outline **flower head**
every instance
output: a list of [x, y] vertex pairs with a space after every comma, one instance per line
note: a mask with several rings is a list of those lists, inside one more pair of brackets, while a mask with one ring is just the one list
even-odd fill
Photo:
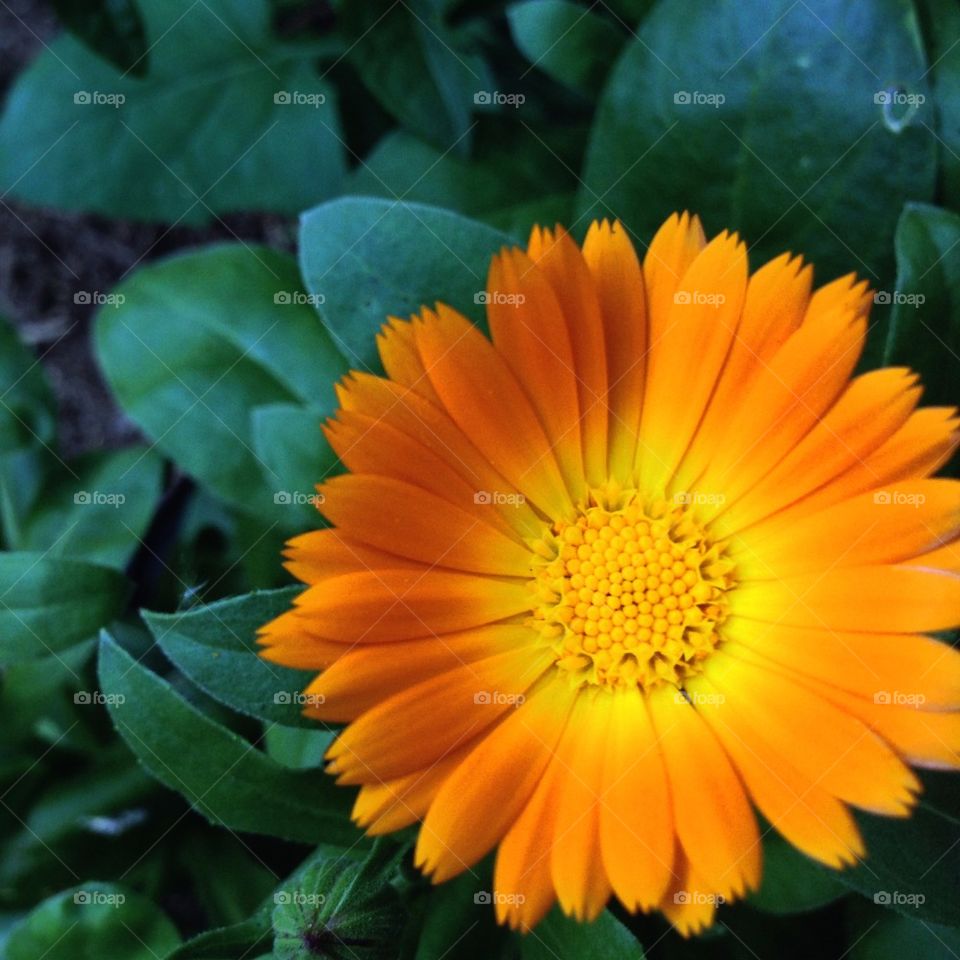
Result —
[[710, 924], [716, 905], [758, 886], [762, 843], [754, 810], [809, 857], [838, 868], [866, 855], [850, 806], [893, 816], [908, 815], [920, 786], [909, 765], [960, 766], [960, 654], [924, 634], [960, 623], [960, 483], [929, 478], [956, 448], [958, 423], [954, 409], [920, 408], [917, 377], [904, 368], [853, 375], [866, 334], [870, 293], [850, 275], [812, 291], [812, 268], [785, 254], [749, 275], [744, 245], [726, 232], [707, 243], [696, 216], [669, 218], [640, 261], [620, 224], [593, 223], [581, 250], [565, 231], [534, 229], [527, 250], [504, 250], [491, 262], [486, 299], [490, 338], [444, 303], [405, 322], [391, 318], [378, 340], [386, 377], [354, 372], [339, 387], [340, 411], [325, 429], [348, 473], [322, 484], [322, 511], [333, 526], [291, 540], [288, 569], [308, 586], [289, 611], [263, 629], [264, 657], [318, 672], [307, 713], [348, 724], [329, 750], [329, 768], [342, 783], [361, 786], [353, 815], [372, 834], [421, 822], [415, 860], [437, 882], [453, 877], [496, 847], [495, 903], [499, 919], [526, 930], [557, 901], [571, 915], [592, 919], [614, 895], [629, 909], [661, 909], [684, 934]]

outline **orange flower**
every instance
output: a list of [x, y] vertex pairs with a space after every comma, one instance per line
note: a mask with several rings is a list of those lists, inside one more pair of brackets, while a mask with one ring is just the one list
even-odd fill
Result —
[[564, 231], [534, 230], [527, 250], [503, 250], [491, 263], [487, 297], [490, 338], [442, 303], [405, 323], [392, 318], [378, 339], [386, 378], [355, 372], [338, 388], [341, 408], [326, 435], [349, 472], [320, 486], [331, 527], [291, 540], [288, 569], [309, 586], [290, 610], [263, 629], [264, 656], [283, 664], [322, 671], [308, 689], [316, 718], [349, 723], [329, 750], [330, 772], [360, 789], [353, 816], [369, 833], [386, 833], [421, 819], [416, 862], [439, 883], [496, 849], [495, 901], [499, 919], [526, 930], [557, 901], [576, 918], [593, 919], [613, 894], [629, 909], [660, 909], [683, 934], [710, 924], [716, 904], [758, 886], [762, 849], [753, 807], [803, 853], [838, 869], [866, 854], [849, 806], [893, 816], [908, 815], [920, 785], [908, 765], [960, 766], [960, 654], [923, 634], [960, 623], [960, 483], [930, 477], [958, 444], [956, 411], [916, 408], [921, 390], [910, 370], [884, 369], [851, 378], [865, 338], [870, 295], [851, 275], [811, 292], [812, 269], [786, 254], [749, 275], [745, 247], [728, 232], [707, 243], [697, 217], [671, 216], [640, 261], [620, 224], [593, 223], [581, 251]]

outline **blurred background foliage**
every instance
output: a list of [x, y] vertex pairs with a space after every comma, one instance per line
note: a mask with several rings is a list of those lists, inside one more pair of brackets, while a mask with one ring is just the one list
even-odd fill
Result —
[[906, 363], [923, 373], [927, 402], [956, 403], [960, 342], [960, 8], [954, 0], [603, 0], [333, 0], [0, 0], [0, 845], [0, 954], [11, 960], [247, 958], [716, 958], [957, 956], [960, 951], [960, 791], [949, 776], [929, 773], [919, 812], [906, 824], [860, 815], [871, 859], [840, 876], [821, 869], [766, 832], [764, 887], [745, 903], [721, 909], [712, 931], [686, 943], [656, 917], [630, 917], [614, 906], [589, 928], [555, 914], [525, 939], [492, 924], [489, 863], [432, 892], [409, 865], [410, 832], [372, 844], [348, 824], [351, 795], [319, 772], [332, 732], [300, 718], [301, 672], [269, 666], [255, 656], [254, 629], [289, 603], [292, 589], [278, 559], [284, 539], [317, 523], [312, 484], [339, 469], [317, 426], [336, 406], [333, 384], [349, 369], [378, 370], [374, 336], [384, 318], [445, 299], [481, 323], [487, 260], [502, 244], [523, 243], [532, 223], [564, 222], [580, 238], [592, 217], [620, 217], [641, 247], [673, 209], [698, 211], [708, 231], [742, 230], [754, 267], [786, 249], [806, 254], [822, 282], [854, 270], [877, 291], [865, 366]]

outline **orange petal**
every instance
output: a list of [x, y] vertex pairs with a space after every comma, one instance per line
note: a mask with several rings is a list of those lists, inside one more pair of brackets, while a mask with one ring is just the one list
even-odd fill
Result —
[[678, 850], [675, 859], [675, 878], [660, 904], [660, 909], [678, 933], [685, 937], [700, 933], [713, 924], [716, 906], [724, 902], [725, 898], [722, 894], [717, 894], [700, 876], [682, 850]]
[[343, 653], [343, 646], [320, 636], [303, 619], [295, 609], [283, 613], [259, 629], [258, 642], [264, 646], [259, 652], [261, 657], [281, 665], [298, 669], [319, 669], [335, 661]]
[[609, 442], [609, 472], [620, 484], [632, 483], [645, 377], [647, 342], [647, 319], [642, 268], [629, 236], [619, 221], [591, 223], [583, 245], [583, 256], [596, 286], [605, 337], [610, 409]]
[[489, 300], [487, 314], [493, 342], [527, 393], [551, 442], [573, 500], [584, 500], [586, 489], [582, 450], [580, 412], [573, 347], [563, 313], [551, 286], [541, 271], [524, 252], [515, 250], [504, 250], [492, 260], [487, 283]]
[[497, 723], [504, 714], [514, 710], [528, 689], [550, 662], [522, 648], [475, 661], [434, 676], [408, 687], [364, 713], [344, 730], [328, 750], [329, 770], [347, 784], [367, 783], [398, 778], [429, 765]]
[[593, 487], [602, 484], [607, 477], [608, 422], [609, 414], [608, 391], [609, 387], [603, 322], [595, 284], [580, 250], [565, 230], [558, 225], [554, 232], [534, 227], [527, 252], [548, 279], [555, 293], [567, 325], [572, 346], [582, 426], [584, 464], [588, 481]]
[[547, 437], [529, 400], [509, 368], [489, 341], [466, 318], [439, 304], [437, 322], [417, 325], [417, 340], [432, 382], [448, 413], [493, 465], [509, 482], [552, 517], [561, 517], [572, 513], [572, 503]]
[[960, 620], [960, 576], [926, 568], [899, 565], [841, 568], [778, 580], [743, 582], [731, 594], [731, 613], [767, 623], [781, 623], [801, 627], [901, 633], [924, 632], [953, 628]]
[[841, 800], [870, 811], [892, 816], [903, 816], [909, 812], [919, 783], [911, 772], [888, 747], [860, 721], [772, 667], [762, 667], [749, 660], [749, 653], [727, 642], [721, 654], [715, 654], [705, 662], [704, 672], [708, 679], [725, 697], [725, 704], [742, 719], [737, 726], [746, 742], [762, 741], [769, 749], [785, 754], [803, 777]]
[[674, 295], [686, 271], [706, 244], [704, 232], [698, 216], [686, 212], [672, 214], [657, 231], [647, 250], [643, 263], [649, 322], [649, 338], [650, 362], [656, 356], [674, 300]]
[[960, 708], [960, 651], [924, 635], [851, 631], [798, 627], [745, 620], [731, 617], [722, 626], [724, 638], [788, 669], [831, 685], [872, 699], [876, 693], [897, 689], [921, 692], [928, 709], [946, 710]]
[[[430, 382], [415, 337], [413, 322], [407, 322], [391, 317], [376, 337], [379, 352], [385, 371], [391, 380], [413, 390], [435, 405], [440, 405], [439, 399]], [[424, 307], [420, 318], [430, 320], [435, 314]]]
[[603, 802], [604, 768], [604, 751], [598, 747], [608, 739], [612, 714], [612, 698], [603, 690], [580, 691], [569, 720], [557, 748], [557, 758], [567, 771], [558, 784], [551, 860], [551, 873], [559, 901], [565, 913], [581, 921], [589, 922], [595, 919], [604, 908], [611, 892], [600, 850], [599, 821]]
[[668, 774], [677, 835], [698, 874], [711, 889], [725, 896], [741, 895], [747, 888], [756, 888], [760, 878], [761, 848], [756, 821], [739, 780], [723, 748], [695, 709], [672, 687], [661, 687], [650, 694], [648, 702]]
[[937, 479], [901, 482], [881, 494], [867, 492], [792, 522], [789, 514], [777, 515], [754, 527], [743, 538], [743, 549], [738, 551], [738, 575], [744, 579], [771, 579], [821, 571], [835, 567], [846, 567], [899, 562], [934, 549], [960, 532], [960, 480]]
[[662, 899], [670, 883], [675, 847], [673, 819], [664, 763], [643, 696], [636, 690], [612, 693], [612, 714], [606, 745], [603, 804], [600, 813], [600, 839], [603, 862], [614, 891], [628, 910], [651, 909]]
[[477, 862], [499, 841], [515, 822], [529, 800], [549, 762], [554, 747], [564, 727], [574, 695], [565, 683], [553, 680], [535, 689], [524, 703], [510, 712], [447, 779], [431, 805], [419, 834], [414, 860], [436, 883], [446, 880]]
[[647, 489], [656, 492], [664, 490], [690, 444], [700, 422], [736, 335], [747, 284], [746, 248], [735, 235], [721, 234], [702, 251], [688, 268], [680, 282], [659, 339], [653, 346], [648, 369], [640, 439], [637, 456], [640, 475]]
[[505, 624], [482, 627], [473, 630], [416, 640], [398, 641], [387, 645], [367, 644], [351, 648], [310, 685], [309, 692], [323, 698], [324, 718], [340, 722], [350, 720], [410, 686], [445, 672], [503, 652], [532, 646], [539, 637], [523, 624]]
[[495, 513], [474, 502], [473, 495], [456, 505], [423, 489], [389, 476], [346, 474], [327, 481], [320, 489], [324, 499], [321, 509], [328, 520], [350, 537], [392, 554], [434, 565], [477, 573], [519, 577], [530, 577], [532, 555], [529, 548], [485, 521]]
[[688, 684], [688, 691], [694, 702], [705, 704], [700, 713], [726, 749], [754, 802], [767, 820], [791, 843], [804, 853], [834, 868], [852, 864], [865, 852], [856, 823], [846, 805], [794, 768], [786, 751], [773, 750], [766, 742], [754, 736], [748, 722], [737, 709], [736, 700], [726, 703], [724, 696], [705, 675], [699, 675]]
[[463, 630], [497, 621], [530, 610], [530, 594], [525, 584], [424, 567], [418, 570], [392, 568], [360, 571], [330, 578], [310, 588], [296, 599], [297, 608], [308, 629], [321, 630], [330, 639], [348, 643], [371, 643], [408, 639]]

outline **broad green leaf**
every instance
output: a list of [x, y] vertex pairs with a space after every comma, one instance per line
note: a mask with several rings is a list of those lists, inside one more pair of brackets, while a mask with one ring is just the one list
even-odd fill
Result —
[[122, 569], [139, 545], [139, 538], [146, 532], [161, 492], [163, 467], [162, 459], [149, 448], [137, 446], [118, 451], [90, 454], [70, 464], [70, 472], [61, 471], [44, 489], [36, 506], [27, 519], [23, 536], [23, 549], [45, 551], [51, 556], [69, 556]]
[[339, 470], [339, 462], [322, 432], [322, 418], [315, 409], [287, 404], [274, 404], [255, 408], [251, 413], [251, 428], [255, 453], [263, 465], [267, 480], [276, 484], [273, 496], [274, 503], [288, 511], [291, 516], [285, 525], [303, 527], [318, 526], [323, 520], [316, 509], [321, 501], [315, 489], [316, 484]]
[[320, 724], [302, 717], [305, 701], [302, 692], [316, 674], [280, 666], [259, 657], [256, 630], [290, 607], [301, 588], [293, 588], [258, 592], [171, 614], [144, 611], [142, 615], [157, 642], [167, 656], [189, 679], [213, 698], [240, 712], [274, 723], [317, 730]]
[[120, 573], [105, 567], [69, 559], [52, 557], [32, 552], [0, 553], [0, 666], [59, 652], [93, 635], [122, 610], [128, 595], [128, 583]]
[[22, 520], [37, 495], [47, 473], [57, 460], [53, 447], [55, 428], [53, 400], [39, 361], [21, 341], [16, 331], [0, 317], [0, 519], [2, 523], [4, 544], [11, 549], [22, 549]]
[[140, 76], [147, 72], [148, 56], [144, 26], [135, 0], [53, 0], [52, 4], [61, 22], [74, 34], [100, 56], [111, 62], [121, 70]]
[[92, 848], [107, 842], [107, 837], [118, 837], [138, 823], [138, 813], [130, 811], [155, 790], [155, 783], [132, 760], [121, 744], [116, 743], [109, 751], [99, 748], [96, 766], [76, 775], [61, 773], [32, 804], [19, 832], [8, 841], [0, 866], [0, 884], [7, 888], [21, 887], [25, 877], [46, 867], [64, 867], [67, 856], [63, 848], [65, 842], [85, 833], [96, 840]]
[[482, 59], [467, 50], [457, 49], [459, 40], [450, 33], [430, 0], [413, 0], [409, 3], [395, 4], [385, 0], [354, 3], [348, 1], [340, 4], [338, 21], [348, 43], [348, 56], [366, 86], [382, 105], [407, 129], [431, 141], [444, 150], [454, 149], [464, 154], [469, 144], [474, 95], [490, 87], [490, 76]]
[[156, 960], [175, 948], [180, 940], [173, 924], [160, 909], [140, 894], [119, 885], [89, 882], [58, 894], [44, 901], [11, 931], [4, 954], [5, 960], [72, 960]]
[[613, 61], [626, 39], [626, 33], [617, 27], [613, 21], [571, 0], [524, 0], [507, 8], [509, 23], [514, 40], [521, 51], [533, 65], [564, 85], [586, 94], [598, 93]]
[[[265, 248], [230, 245], [203, 249], [141, 268], [116, 290], [125, 299], [119, 306], [103, 308], [96, 319], [96, 346], [105, 374], [122, 407], [164, 453], [222, 497], [255, 515], [296, 524], [289, 509], [279, 508], [273, 500], [285, 481], [257, 457], [250, 416], [255, 408], [278, 403], [308, 406], [320, 416], [334, 405], [333, 382], [346, 371], [346, 363], [333, 346], [302, 291], [295, 263], [288, 256]], [[323, 450], [322, 438], [314, 434], [319, 450]]]
[[506, 954], [510, 937], [504, 927], [496, 923], [492, 901], [491, 862], [489, 858], [482, 863], [467, 870], [458, 877], [430, 890], [425, 899], [423, 924], [414, 960], [432, 960], [437, 957], [443, 957], [447, 960], [470, 960], [474, 957], [497, 957]]
[[897, 275], [895, 289], [877, 292], [876, 299], [892, 304], [883, 360], [885, 364], [906, 365], [922, 373], [925, 403], [954, 405], [957, 401], [957, 385], [960, 374], [960, 227], [960, 215], [926, 205], [910, 205], [904, 210], [897, 227], [896, 239]]
[[517, 139], [506, 147], [501, 136], [489, 136], [483, 145], [478, 144], [475, 158], [467, 160], [442, 151], [398, 129], [385, 136], [350, 177], [348, 187], [350, 193], [429, 204], [480, 219], [510, 235], [518, 242], [525, 243], [533, 224], [569, 223], [572, 219], [574, 183], [551, 145], [530, 137]]
[[864, 909], [855, 913], [850, 936], [849, 960], [902, 960], [906, 957], [919, 957], [925, 960], [955, 960], [960, 953], [960, 929], [927, 922], [893, 914], [880, 914], [876, 911]]
[[255, 960], [264, 955], [262, 951], [269, 951], [273, 941], [273, 932], [267, 916], [252, 918], [238, 924], [206, 931], [190, 940], [166, 956], [163, 960]]
[[791, 914], [812, 910], [847, 894], [848, 890], [836, 872], [809, 859], [770, 827], [763, 839], [763, 873], [759, 890], [749, 895], [747, 902], [758, 909], [775, 914]]
[[353, 367], [379, 369], [375, 337], [389, 314], [403, 317], [442, 300], [475, 320], [483, 319], [482, 303], [490, 257], [503, 245], [513, 243], [508, 236], [476, 222], [435, 207], [368, 198], [348, 197], [327, 203], [306, 213], [301, 220], [300, 257], [304, 282], [319, 303], [320, 314], [339, 348]]
[[645, 244], [671, 211], [688, 209], [700, 214], [710, 235], [730, 227], [747, 239], [756, 265], [786, 250], [802, 253], [816, 265], [818, 282], [855, 270], [876, 285], [891, 273], [891, 240], [902, 203], [933, 197], [936, 151], [926, 65], [912, 3], [907, 0], [865, 0], [852, 6], [825, 0], [722, 0], [708, 5], [695, 0], [662, 0], [647, 18], [613, 70], [598, 106], [581, 193], [581, 212], [620, 218]]
[[325, 754], [335, 735], [333, 730], [317, 729], [318, 725], [314, 723], [314, 729], [307, 729], [276, 725], [269, 726], [265, 731], [265, 744], [268, 755], [284, 766], [295, 768], [318, 768], [323, 766]]
[[319, 770], [299, 771], [283, 767], [184, 700], [164, 679], [137, 663], [104, 632], [100, 650], [100, 684], [111, 703], [108, 707], [115, 727], [142, 764], [162, 784], [182, 794], [195, 809], [214, 824], [237, 830], [311, 843], [321, 842], [351, 846], [363, 840], [348, 818], [353, 795]]
[[558, 957], [574, 960], [604, 960], [615, 957], [619, 960], [643, 960], [645, 955], [641, 945], [630, 931], [607, 910], [597, 920], [589, 924], [583, 924], [565, 916], [559, 908], [555, 909], [523, 940], [521, 954], [523, 960], [553, 960]]
[[272, 36], [267, 0], [211, 0], [186, 6], [171, 0], [139, 0], [149, 51], [149, 71], [143, 79], [123, 73], [67, 33], [55, 41], [19, 77], [7, 99], [0, 127], [0, 191], [30, 203], [136, 219], [200, 224], [219, 213], [251, 209], [295, 213], [336, 192], [345, 166], [334, 92], [315, 74], [315, 50], [283, 44]]
[[938, 132], [942, 145], [939, 157], [941, 164], [941, 185], [945, 204], [956, 209], [960, 206], [960, 7], [952, 0], [924, 0], [918, 5], [927, 38], [933, 92], [938, 122]]
[[960, 846], [957, 839], [960, 834], [960, 791], [954, 774], [923, 772], [924, 791], [915, 810], [907, 821], [857, 813], [857, 819], [868, 852], [863, 862], [854, 869], [840, 872], [841, 880], [877, 904], [914, 919], [960, 926]]
[[318, 955], [337, 956], [345, 955], [356, 960], [392, 960], [397, 954], [397, 934], [403, 920], [398, 897], [389, 880], [396, 864], [387, 847], [381, 844], [372, 851], [367, 863], [360, 864], [348, 857], [317, 861], [296, 882], [276, 892], [273, 919], [275, 935], [274, 960], [307, 960]]

